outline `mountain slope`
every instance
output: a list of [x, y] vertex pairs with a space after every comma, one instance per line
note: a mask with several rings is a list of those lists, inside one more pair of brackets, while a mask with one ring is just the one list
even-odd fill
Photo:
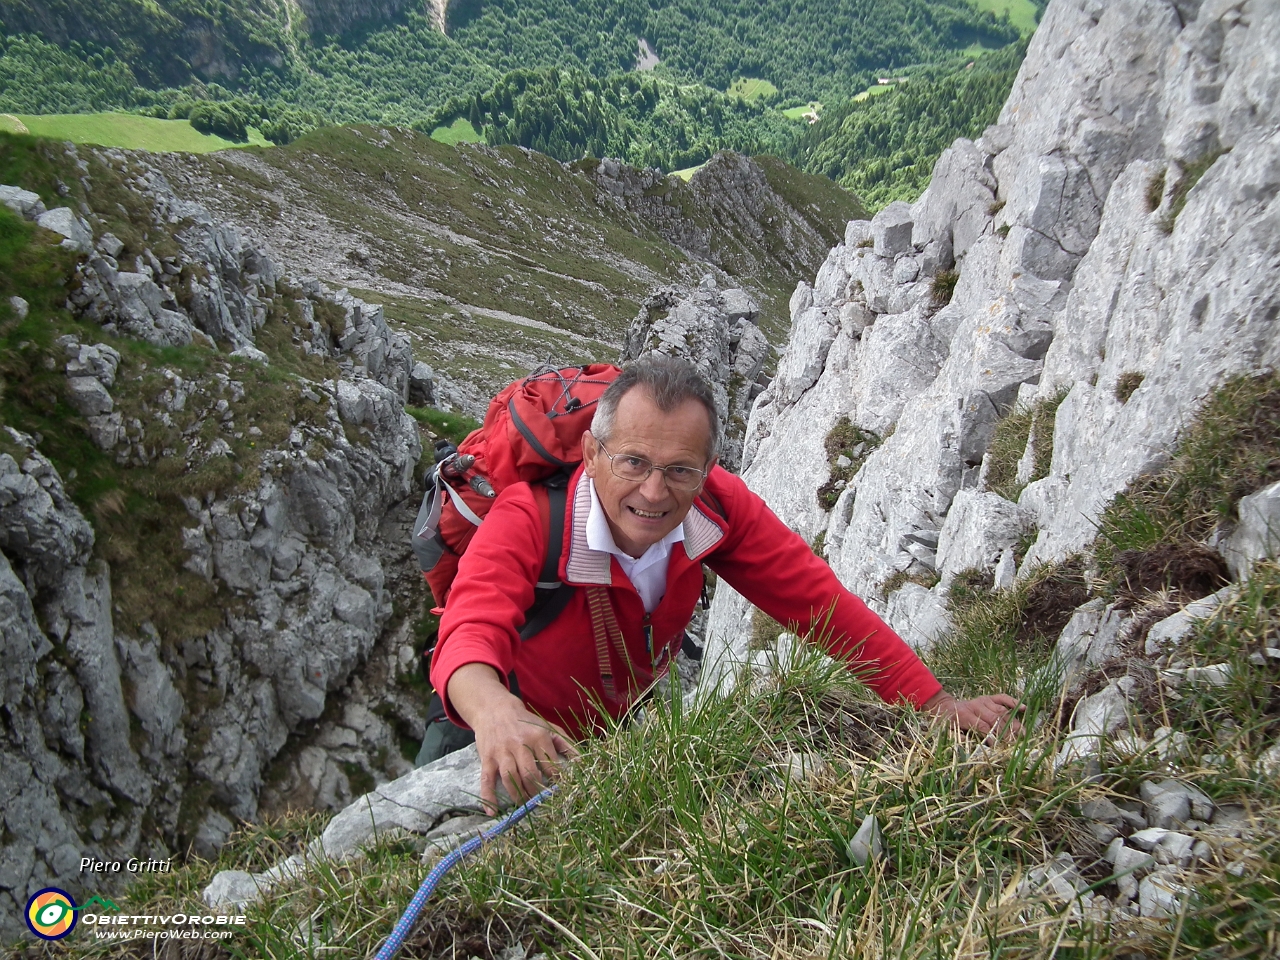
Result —
[[[610, 165], [615, 175], [645, 180], [630, 196], [595, 162], [565, 166], [543, 155], [512, 147], [446, 146], [413, 131], [360, 127], [322, 129], [283, 149], [231, 151], [203, 156], [170, 154], [146, 159], [165, 174], [177, 192], [240, 224], [291, 272], [346, 286], [377, 303], [414, 338], [414, 353], [458, 384], [471, 410], [478, 413], [484, 394], [511, 378], [513, 366], [529, 368], [552, 356], [565, 361], [614, 355], [641, 302], [655, 286], [696, 283], [712, 263], [750, 290], [761, 304], [761, 327], [777, 343], [785, 334], [785, 305], [797, 271], [819, 264], [831, 239], [861, 207], [832, 183], [771, 161], [745, 162], [749, 184], [740, 188], [733, 179], [714, 186], [712, 174], [690, 183]], [[748, 186], [751, 203], [740, 200]]]
[[636, 0], [460, 2], [449, 5], [445, 36], [429, 16], [397, 0], [371, 5], [338, 2], [275, 5], [248, 0], [227, 3], [193, 0], [161, 8], [135, 0], [90, 4], [80, 0], [0, 0], [6, 47], [0, 55], [0, 76], [7, 77], [0, 109], [25, 113], [55, 112], [80, 103], [95, 107], [171, 107], [185, 96], [222, 98], [230, 91], [276, 105], [313, 110], [331, 122], [364, 121], [410, 124], [454, 96], [480, 93], [512, 69], [576, 66], [600, 78], [633, 68], [640, 36], [648, 39], [670, 71], [722, 90], [740, 76], [763, 76], [787, 96], [804, 100], [864, 87], [875, 71], [934, 61], [975, 42], [995, 47], [1018, 38], [1017, 30], [962, 0], [806, 0], [802, 3], [745, 4], [730, 0], [694, 4], [687, 0]]

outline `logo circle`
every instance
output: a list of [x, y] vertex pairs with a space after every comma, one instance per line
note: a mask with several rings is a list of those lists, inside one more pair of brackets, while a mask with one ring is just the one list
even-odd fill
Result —
[[77, 922], [76, 904], [69, 894], [59, 888], [44, 888], [32, 896], [28, 902], [25, 916], [28, 928], [39, 938], [51, 941], [64, 938], [73, 930]]

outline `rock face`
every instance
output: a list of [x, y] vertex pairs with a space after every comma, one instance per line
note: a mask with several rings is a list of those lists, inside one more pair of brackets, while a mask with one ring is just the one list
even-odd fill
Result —
[[698, 288], [688, 291], [662, 287], [645, 300], [628, 333], [621, 359], [623, 364], [651, 352], [683, 357], [694, 364], [713, 389], [722, 427], [721, 460], [729, 469], [736, 470], [741, 458], [743, 434], [751, 404], [764, 387], [763, 367], [770, 348], [764, 335], [755, 324], [758, 307], [745, 291], [734, 288], [718, 291], [714, 277], [706, 275]]
[[[612, 159], [601, 160], [594, 172], [600, 200], [635, 213], [645, 224], [692, 256], [746, 279], [784, 268], [789, 276], [806, 275], [820, 262], [831, 241], [827, 237], [828, 226], [807, 203], [789, 196], [785, 183], [770, 176], [780, 164], [768, 157], [754, 159], [723, 150], [714, 156], [694, 174], [687, 186], [674, 177], [652, 168], [639, 170]], [[856, 215], [857, 201], [848, 197], [849, 211], [844, 216]], [[767, 258], [758, 254], [767, 239], [770, 253]]]
[[[809, 540], [825, 532], [825, 553], [843, 582], [893, 619], [896, 611], [921, 609], [879, 595], [896, 574], [948, 576], [969, 565], [1009, 575], [1011, 540], [1036, 535], [1023, 566], [1064, 558], [1093, 539], [1100, 508], [1134, 477], [1160, 466], [1201, 399], [1229, 376], [1275, 366], [1280, 357], [1280, 160], [1280, 13], [1269, 3], [1168, 4], [1157, 0], [1053, 0], [1046, 11], [999, 122], [973, 142], [959, 140], [939, 159], [931, 185], [914, 205], [893, 204], [869, 222], [854, 221], [815, 277], [792, 297], [792, 337], [774, 380], [753, 408], [744, 444], [743, 475], [785, 521]], [[997, 420], [1014, 406], [1061, 396], [1049, 475], [1028, 484], [1015, 503], [996, 504], [983, 488], [982, 464]], [[887, 439], [869, 455], [828, 514], [813, 496], [831, 473], [823, 440], [839, 417]], [[747, 603], [723, 587], [715, 597], [709, 630], [710, 658], [739, 638]], [[1137, 391], [1117, 391], [1117, 383], [1141, 375]], [[921, 542], [939, 545], [932, 568]]]
[[[290, 377], [320, 416], [297, 421], [286, 441], [263, 452], [255, 484], [228, 496], [187, 497], [188, 526], [180, 531], [188, 569], [216, 584], [225, 607], [220, 627], [177, 642], [144, 623], [133, 632], [113, 620], [111, 569], [94, 555], [94, 529], [67, 495], [57, 468], [39, 451], [39, 440], [10, 429], [0, 461], [0, 638], [7, 722], [0, 734], [0, 809], [5, 825], [0, 847], [0, 937], [19, 936], [25, 899], [41, 886], [56, 885], [86, 897], [100, 880], [78, 871], [80, 858], [166, 857], [188, 845], [211, 856], [239, 820], [256, 817], [267, 770], [294, 734], [340, 702], [318, 728], [323, 736], [284, 763], [290, 801], [342, 808], [355, 795], [347, 775], [359, 769], [371, 782], [407, 771], [391, 721], [372, 712], [389, 701], [367, 687], [370, 668], [385, 680], [417, 669], [410, 641], [399, 635], [380, 639], [392, 612], [390, 585], [406, 552], [397, 507], [410, 495], [421, 448], [416, 423], [404, 412], [411, 363], [406, 340], [390, 331], [380, 309], [312, 280], [287, 281], [263, 252], [240, 242], [238, 230], [175, 198], [160, 175], [143, 171], [132, 183], [151, 204], [155, 224], [171, 225], [180, 253], [161, 259], [148, 250], [131, 264], [118, 261], [122, 243], [62, 207], [47, 211], [16, 187], [0, 191], [5, 203], [57, 233], [82, 256], [67, 307], [111, 333], [175, 347], [204, 337], [242, 358], [270, 362], [254, 341], [273, 308], [292, 318], [296, 349], [332, 360], [340, 375], [322, 382]], [[124, 419], [115, 399], [122, 353], [107, 344], [85, 344], [69, 334], [56, 342], [70, 402], [87, 422], [92, 441], [122, 465], [145, 470], [159, 458], [186, 459], [188, 468], [232, 452], [226, 440], [191, 435], [184, 452], [146, 448], [140, 421]], [[231, 418], [247, 387], [214, 367], [194, 380], [162, 366], [163, 389], [143, 406], [165, 423], [183, 411], [226, 432], [256, 429]], [[421, 705], [393, 704], [391, 713], [412, 718]]]

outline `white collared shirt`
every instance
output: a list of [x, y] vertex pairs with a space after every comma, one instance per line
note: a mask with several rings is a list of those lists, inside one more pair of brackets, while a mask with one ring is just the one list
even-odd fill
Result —
[[609, 527], [607, 517], [591, 479], [586, 477], [592, 500], [585, 531], [588, 549], [611, 554], [617, 558], [623, 571], [639, 593], [647, 612], [653, 612], [665, 594], [670, 555], [674, 544], [682, 542], [685, 537], [683, 522], [655, 544], [651, 545], [640, 558], [632, 558], [617, 546]]

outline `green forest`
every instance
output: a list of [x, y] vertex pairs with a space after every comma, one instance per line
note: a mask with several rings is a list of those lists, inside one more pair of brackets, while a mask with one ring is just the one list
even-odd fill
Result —
[[[873, 205], [920, 190], [939, 151], [957, 135], [975, 135], [998, 112], [1024, 49], [1017, 26], [967, 0], [556, 0], [454, 0], [442, 31], [418, 6], [395, 0], [350, 10], [329, 4], [327, 18], [308, 23], [298, 12], [246, 0], [179, 0], [161, 5], [148, 0], [0, 0], [0, 113], [53, 114], [119, 110], [188, 121], [199, 131], [245, 143], [252, 128], [279, 144], [326, 123], [381, 122], [428, 131], [463, 117], [491, 144], [519, 144], [567, 160], [605, 155], [670, 171], [699, 165], [720, 149], [776, 156], [834, 178]], [[825, 103], [821, 121], [813, 125], [783, 115], [784, 108], [813, 101]], [[637, 38], [644, 37], [662, 61], [654, 71], [635, 72]], [[910, 80], [882, 96], [853, 99], [885, 74]], [[749, 77], [769, 94], [754, 101], [722, 92]]]
[[987, 125], [994, 123], [1014, 81], [1026, 48], [1023, 42], [973, 60], [971, 65], [951, 72], [926, 72], [882, 95], [860, 101], [848, 100], [825, 111], [820, 121], [803, 132], [786, 156], [796, 165], [810, 172], [827, 175], [858, 195], [869, 208], [876, 209], [896, 199], [914, 199], [927, 185], [935, 160], [958, 137], [976, 137]]

